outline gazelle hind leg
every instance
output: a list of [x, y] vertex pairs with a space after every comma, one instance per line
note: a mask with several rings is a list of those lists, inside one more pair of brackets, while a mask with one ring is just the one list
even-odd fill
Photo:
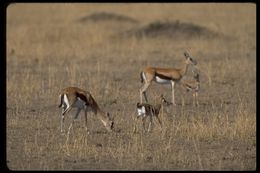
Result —
[[136, 126], [138, 119], [138, 117], [136, 117], [135, 116], [134, 121], [133, 133], [136, 133]]
[[144, 91], [143, 94], [146, 102], [148, 102], [146, 91]]
[[61, 118], [61, 133], [65, 132], [64, 131], [64, 123], [65, 117], [62, 113]]
[[142, 103], [142, 96], [144, 95], [146, 102], [148, 102], [147, 95], [146, 96], [146, 91], [150, 85], [152, 83], [149, 82], [147, 83], [145, 83], [140, 90], [140, 103]]
[[65, 106], [66, 104], [66, 107], [62, 114], [64, 115], [65, 114], [71, 110], [73, 105], [75, 104], [76, 100], [76, 98], [74, 98], [69, 101], [69, 100], [66, 94], [64, 94], [64, 100], [63, 101]]
[[89, 133], [89, 131], [87, 125], [87, 110], [85, 110], [85, 129], [87, 133], [88, 135]]
[[69, 112], [72, 108], [72, 106], [69, 106], [65, 105], [68, 107], [64, 108], [63, 106], [63, 110], [61, 116], [61, 133], [65, 132], [64, 131], [64, 128], [65, 114]]
[[60, 103], [58, 107], [61, 107], [63, 105], [64, 95], [62, 94], [60, 95], [59, 96], [59, 101]]

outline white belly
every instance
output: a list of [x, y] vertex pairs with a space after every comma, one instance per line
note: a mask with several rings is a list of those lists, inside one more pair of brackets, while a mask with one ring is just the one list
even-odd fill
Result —
[[171, 84], [171, 81], [169, 80], [163, 79], [157, 76], [156, 75], [155, 80], [156, 82], [162, 84]]
[[77, 98], [77, 100], [73, 106], [73, 107], [77, 107], [81, 109], [84, 109], [85, 107], [86, 106], [84, 101], [79, 98]]

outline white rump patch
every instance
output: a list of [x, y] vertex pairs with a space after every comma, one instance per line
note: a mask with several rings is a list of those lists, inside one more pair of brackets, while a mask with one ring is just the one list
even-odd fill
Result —
[[67, 95], [65, 93], [63, 99], [64, 97], [64, 103], [66, 104], [66, 108], [68, 108], [70, 106]]
[[138, 115], [138, 116], [145, 115], [146, 111], [145, 113], [145, 107], [143, 105], [142, 107], [137, 109]]
[[162, 84], [169, 84], [172, 82], [169, 80], [163, 79], [157, 76], [156, 75], [155, 80], [156, 82]]

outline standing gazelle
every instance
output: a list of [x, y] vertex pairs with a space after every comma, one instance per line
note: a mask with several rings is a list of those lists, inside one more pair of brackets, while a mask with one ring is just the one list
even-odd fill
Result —
[[142, 84], [144, 81], [144, 85], [141, 87], [140, 92], [140, 100], [142, 104], [142, 94], [144, 95], [146, 102], [148, 102], [146, 94], [146, 91], [153, 81], [154, 81], [159, 84], [171, 84], [172, 88], [172, 104], [175, 105], [176, 105], [174, 95], [175, 83], [178, 83], [186, 73], [188, 69], [189, 64], [191, 64], [196, 65], [197, 63], [188, 53], [187, 51], [184, 52], [185, 60], [182, 68], [165, 68], [149, 67], [145, 68], [140, 74]]
[[77, 111], [73, 120], [69, 127], [68, 134], [70, 131], [70, 129], [77, 118], [81, 110], [84, 109], [85, 111], [85, 127], [87, 132], [88, 132], [87, 123], [87, 113], [88, 111], [92, 111], [101, 121], [108, 131], [111, 132], [113, 128], [114, 123], [108, 112], [105, 112], [101, 110], [96, 102], [90, 93], [79, 88], [75, 87], [69, 87], [62, 90], [59, 96], [60, 100], [60, 104], [59, 107], [62, 107], [61, 129], [61, 133], [65, 130], [63, 128], [64, 124], [65, 114], [69, 112], [73, 107], [77, 107]]
[[141, 117], [143, 125], [144, 132], [145, 130], [146, 132], [145, 126], [145, 122], [147, 117], [149, 117], [150, 122], [149, 120], [148, 132], [150, 132], [151, 131], [152, 119], [155, 117], [158, 121], [160, 125], [161, 130], [162, 128], [162, 124], [160, 119], [159, 116], [161, 108], [163, 105], [164, 104], [169, 105], [172, 103], [169, 103], [161, 94], [160, 99], [160, 103], [154, 106], [150, 104], [144, 103], [137, 103], [137, 114], [134, 119], [134, 127], [133, 131], [134, 133], [136, 132], [136, 128], [137, 120]]
[[199, 75], [198, 73], [194, 73], [193, 80], [189, 81], [181, 81], [181, 86], [185, 88], [183, 89], [186, 89], [187, 92], [190, 91], [192, 92], [193, 98], [193, 105], [199, 106], [198, 99], [198, 93], [200, 89], [200, 84]]

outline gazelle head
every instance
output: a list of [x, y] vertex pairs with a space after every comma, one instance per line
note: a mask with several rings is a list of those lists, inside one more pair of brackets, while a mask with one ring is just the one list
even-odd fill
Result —
[[184, 55], [186, 59], [185, 63], [188, 64], [197, 65], [197, 61], [192, 58], [186, 50], [184, 53]]
[[113, 130], [114, 126], [114, 121], [110, 114], [108, 113], [110, 112], [106, 112], [106, 116], [107, 120], [106, 123], [104, 123], [105, 126], [108, 131], [111, 132]]

